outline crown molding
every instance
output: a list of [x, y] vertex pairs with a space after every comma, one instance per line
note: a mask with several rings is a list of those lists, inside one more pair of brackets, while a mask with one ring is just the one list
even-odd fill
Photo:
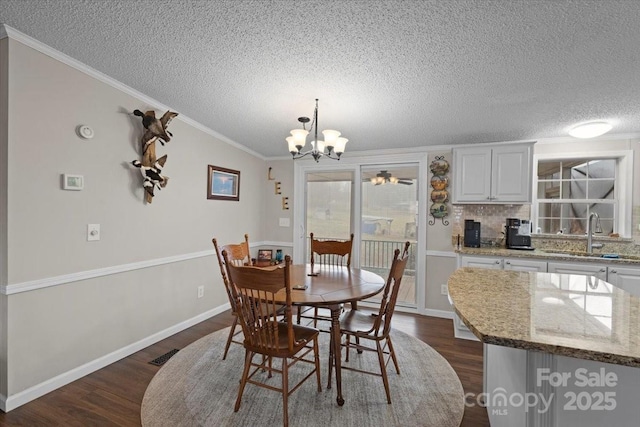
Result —
[[[152, 98], [81, 62], [35, 39], [4, 24], [0, 25], [0, 39], [8, 37], [52, 58], [88, 75], [108, 85], [144, 102], [153, 108], [160, 110], [175, 110], [157, 100]], [[181, 113], [173, 120], [179, 120], [207, 134], [236, 148], [262, 160], [266, 160], [266, 157], [194, 120]]]
[[537, 140], [537, 144], [545, 145], [547, 144], [568, 143], [591, 142], [604, 142], [624, 140], [638, 140], [640, 143], [640, 133], [627, 133], [625, 134], [605, 134], [601, 136], [593, 138], [588, 138], [582, 139], [569, 136], [565, 136], [552, 138], [541, 138]]

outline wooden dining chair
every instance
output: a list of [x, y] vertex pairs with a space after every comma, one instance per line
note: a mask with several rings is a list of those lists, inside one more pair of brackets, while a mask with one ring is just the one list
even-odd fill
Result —
[[[227, 261], [228, 253], [223, 249], [223, 256], [237, 311], [237, 317], [244, 333], [245, 361], [234, 412], [239, 410], [244, 389], [247, 383], [280, 392], [283, 399], [283, 425], [288, 427], [288, 396], [315, 373], [317, 385], [317, 392], [321, 392], [318, 340], [318, 329], [292, 324], [292, 305], [290, 275], [291, 258], [288, 254], [285, 258], [284, 267], [279, 266], [268, 268], [248, 266], [236, 266]], [[290, 387], [288, 381], [289, 368], [299, 362], [311, 364], [315, 367], [294, 386]], [[254, 376], [264, 370], [282, 374], [281, 388], [255, 379]], [[284, 292], [286, 301], [283, 320], [278, 320], [278, 308], [281, 304], [276, 302], [275, 294]], [[270, 362], [274, 358], [282, 359], [281, 370], [274, 368]], [[256, 354], [263, 355], [262, 363], [254, 363], [253, 359]], [[313, 361], [304, 357], [313, 352]], [[265, 357], [270, 363], [266, 367]]]
[[350, 267], [351, 263], [351, 256], [353, 245], [354, 234], [352, 233], [349, 240], [319, 240], [314, 238], [314, 233], [310, 233], [310, 249], [311, 255], [310, 262], [312, 266], [317, 263], [325, 265], [342, 266]]
[[[331, 240], [327, 239], [319, 240], [314, 238], [314, 233], [310, 233], [310, 253], [311, 251], [310, 262], [312, 271], [315, 264], [334, 266], [343, 266], [350, 267], [351, 263], [351, 257], [353, 245], [354, 234], [352, 233], [349, 240]], [[297, 323], [300, 324], [302, 318], [313, 319], [313, 327], [317, 327], [317, 320], [326, 320], [331, 321], [330, 317], [320, 315], [318, 307], [314, 307], [314, 311], [313, 316], [305, 316], [304, 313], [309, 311], [309, 308], [299, 307], [297, 314]]]
[[223, 356], [223, 360], [225, 360], [231, 343], [242, 344], [242, 342], [234, 340], [235, 336], [241, 333], [241, 329], [236, 333], [236, 328], [238, 323], [237, 312], [230, 285], [227, 276], [222, 255], [223, 249], [227, 252], [229, 262], [235, 265], [249, 265], [251, 262], [249, 247], [249, 235], [244, 234], [245, 241], [241, 243], [219, 246], [216, 238], [212, 239], [226, 292], [229, 299], [232, 313], [234, 317], [227, 340]]
[[[376, 352], [378, 357], [380, 372], [370, 372], [342, 365], [342, 369], [357, 371], [382, 377], [388, 403], [391, 403], [390, 393], [386, 367], [390, 358], [393, 362], [397, 373], [400, 374], [399, 366], [390, 335], [392, 318], [394, 311], [402, 278], [408, 261], [410, 242], [405, 242], [401, 256], [399, 248], [394, 251], [394, 256], [387, 281], [384, 288], [378, 313], [366, 313], [356, 310], [351, 310], [343, 314], [340, 319], [340, 336], [346, 336], [346, 340], [341, 345], [346, 348], [346, 355], [345, 362], [349, 362], [349, 348], [356, 348], [360, 354], [364, 351]], [[368, 341], [374, 343], [375, 347], [362, 345], [361, 341]], [[331, 364], [328, 375], [331, 376]], [[353, 336], [355, 342], [350, 341]]]

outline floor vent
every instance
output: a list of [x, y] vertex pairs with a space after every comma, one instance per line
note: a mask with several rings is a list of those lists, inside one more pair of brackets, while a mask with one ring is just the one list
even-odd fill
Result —
[[165, 363], [174, 355], [180, 350], [178, 349], [174, 349], [170, 351], [149, 362], [149, 363], [157, 366], [161, 366]]

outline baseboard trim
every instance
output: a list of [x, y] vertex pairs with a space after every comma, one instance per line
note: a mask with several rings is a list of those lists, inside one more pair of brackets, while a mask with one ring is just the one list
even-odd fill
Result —
[[172, 335], [182, 331], [229, 309], [231, 304], [226, 303], [222, 305], [172, 326], [99, 358], [15, 394], [8, 397], [0, 395], [0, 410], [6, 413], [16, 408], [40, 397], [48, 393], [83, 377], [147, 347]]
[[424, 315], [434, 317], [449, 319], [453, 319], [454, 317], [454, 312], [442, 310], [432, 309], [425, 309], [423, 313]]

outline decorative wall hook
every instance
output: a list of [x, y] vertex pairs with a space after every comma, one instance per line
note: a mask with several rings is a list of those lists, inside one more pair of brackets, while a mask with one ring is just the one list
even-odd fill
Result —
[[273, 178], [271, 174], [272, 170], [272, 167], [269, 167], [268, 170], [268, 180], [274, 180], [274, 176]]
[[281, 182], [275, 182], [275, 194], [277, 195], [281, 194]]
[[282, 210], [289, 210], [289, 207], [288, 202], [289, 198], [287, 197], [282, 197]]

